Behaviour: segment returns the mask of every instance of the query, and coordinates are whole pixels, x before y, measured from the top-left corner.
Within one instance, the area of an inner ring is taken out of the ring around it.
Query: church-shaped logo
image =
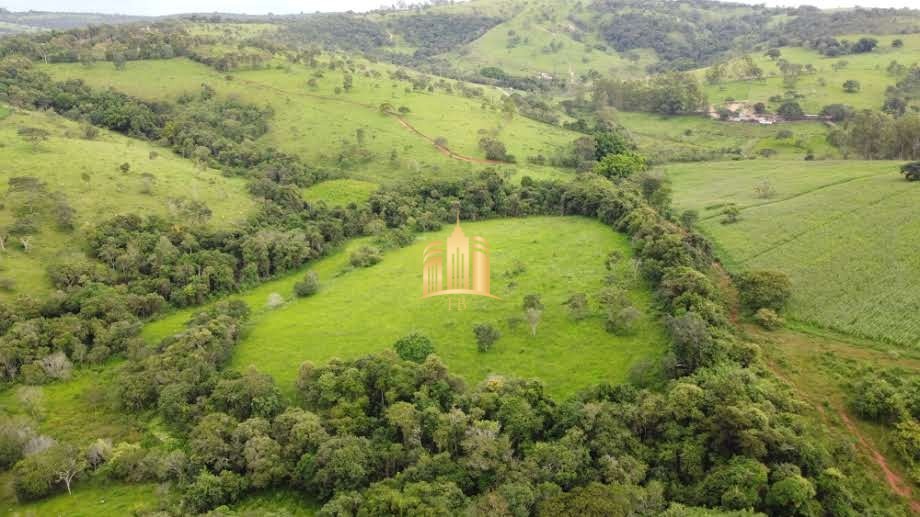
[[[435,241],[428,244],[423,251],[422,298],[444,295],[476,295],[499,299],[490,293],[490,252],[488,242],[481,236],[468,237],[462,232],[458,214],[456,224],[452,233],[445,241]]]

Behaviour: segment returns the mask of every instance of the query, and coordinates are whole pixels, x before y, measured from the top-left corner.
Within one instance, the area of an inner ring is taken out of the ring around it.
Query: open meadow
[[[50,286],[45,274],[45,267],[71,255],[83,255],[82,232],[100,221],[118,214],[141,214],[176,215],[184,200],[204,202],[212,212],[210,224],[226,228],[246,217],[255,203],[246,191],[244,179],[223,177],[215,170],[201,170],[191,161],[180,158],[169,150],[101,129],[96,137],[87,140],[82,126],[52,113],[7,110],[7,116],[0,115],[0,151],[4,155],[0,171],[0,194],[3,198],[3,207],[0,211],[0,226],[7,229],[6,252],[0,265],[0,278],[12,280],[0,293],[0,299],[23,293],[34,295],[44,293]],[[54,193],[63,194],[62,201],[72,209],[72,230],[62,230],[57,222],[57,202],[51,198]],[[32,176],[45,185],[43,192],[20,187],[10,192],[10,179]],[[31,234],[11,235],[10,228],[25,212],[37,231]],[[29,141],[20,133],[25,128],[48,132],[45,138]],[[129,164],[128,172],[121,171],[122,164]],[[28,240],[28,249],[21,239]]]
[[[311,269],[320,275],[321,292],[309,298],[293,299],[292,286],[302,275],[293,275],[265,284],[241,295],[254,311],[246,336],[235,352],[232,365],[242,370],[251,365],[274,376],[286,393],[292,393],[299,364],[307,359],[321,364],[333,358],[349,359],[391,348],[396,339],[417,330],[434,340],[435,351],[453,371],[474,385],[492,374],[542,379],[551,393],[560,398],[602,380],[613,383],[626,379],[632,365],[662,355],[666,338],[643,282],[633,278],[628,241],[600,223],[578,218],[527,218],[462,224],[466,235],[483,235],[492,245],[492,293],[502,299],[472,299],[466,312],[448,311],[445,297],[421,299],[421,256],[427,242],[445,237],[450,231],[448,225],[438,232],[419,235],[413,245],[386,253],[382,262],[373,267],[348,271],[348,252],[364,243],[357,241],[341,252],[315,263]],[[592,297],[605,286],[605,257],[615,249],[624,257],[611,273],[631,288],[630,297],[643,316],[636,332],[620,337],[605,332],[603,316],[596,314],[576,322],[563,304],[574,293],[582,292]],[[176,332],[195,311],[180,311],[148,325],[143,333],[150,343]],[[526,294],[540,294],[546,311],[534,337],[522,317],[522,299]],[[492,323],[503,334],[493,350],[478,353],[472,327],[478,323]],[[272,311],[265,307],[269,295],[275,291],[290,301]],[[523,264],[524,272],[511,274]]]
[[[713,240],[728,268],[733,271],[767,269],[786,271],[793,283],[793,296],[787,313],[793,320],[915,348],[920,344],[920,326],[916,318],[904,317],[920,308],[920,291],[912,287],[920,284],[920,232],[911,221],[920,202],[920,191],[898,174],[899,162],[873,161],[754,161],[670,165],[664,168],[673,182],[675,208],[697,210],[700,216],[699,228]],[[732,202],[741,209],[739,221],[723,225],[721,211]],[[754,188],[769,186],[770,195],[766,198]]]

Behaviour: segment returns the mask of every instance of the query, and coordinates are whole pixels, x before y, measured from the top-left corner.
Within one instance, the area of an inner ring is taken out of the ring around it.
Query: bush
[[[754,321],[763,328],[769,330],[774,330],[782,327],[785,322],[776,312],[768,308],[760,308],[754,315]]]
[[[475,335],[477,343],[477,349],[481,352],[486,352],[491,349],[494,344],[500,337],[499,331],[493,326],[487,323],[482,323],[474,326],[473,331]]]
[[[311,296],[317,292],[319,288],[319,279],[318,274],[313,271],[309,271],[305,275],[302,281],[298,282],[294,285],[294,291],[296,296],[303,297]]]
[[[739,275],[737,282],[741,303],[744,308],[750,312],[756,311],[762,308],[766,308],[778,313],[782,311],[791,295],[791,282],[786,274],[778,271],[753,271]]]
[[[636,325],[640,319],[642,314],[639,310],[632,306],[628,306],[618,310],[613,310],[609,311],[607,321],[605,326],[607,331],[615,334],[622,335],[630,334],[635,331]]]
[[[382,259],[381,251],[378,248],[370,246],[362,246],[351,254],[349,260],[352,266],[357,267],[368,267],[379,263]]]
[[[429,338],[417,332],[413,332],[401,338],[394,343],[393,347],[396,352],[402,359],[418,363],[422,363],[428,356],[434,352],[434,348],[433,344]]]

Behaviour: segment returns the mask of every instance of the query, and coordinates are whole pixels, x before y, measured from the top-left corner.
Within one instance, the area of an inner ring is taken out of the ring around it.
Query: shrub
[[[352,266],[357,267],[368,267],[377,264],[382,260],[382,257],[380,249],[370,246],[362,246],[351,254],[349,260]]]
[[[753,271],[739,275],[737,283],[742,306],[752,313],[764,307],[778,313],[782,311],[791,295],[791,282],[786,274],[778,271]]]
[[[721,221],[723,225],[724,224],[732,224],[738,221],[740,217],[740,208],[733,204],[731,204],[723,209],[722,213],[724,217]]]
[[[608,312],[608,318],[606,324],[607,331],[615,334],[622,335],[630,334],[635,331],[636,325],[642,314],[639,310],[632,306],[628,306],[618,310],[612,310]]]
[[[754,321],[763,328],[769,330],[774,330],[780,328],[784,325],[784,321],[774,310],[767,308],[760,308],[754,315]]]
[[[481,352],[486,352],[491,349],[494,344],[500,337],[499,331],[493,326],[487,323],[482,323],[474,326],[473,331],[475,335],[477,343],[477,349]]]
[[[297,297],[306,297],[315,294],[319,288],[319,279],[318,274],[313,271],[309,271],[304,276],[303,280],[294,284],[294,291]]]
[[[393,346],[394,349],[400,358],[418,363],[423,362],[428,356],[434,352],[434,346],[429,338],[417,332],[413,332],[396,341]]]

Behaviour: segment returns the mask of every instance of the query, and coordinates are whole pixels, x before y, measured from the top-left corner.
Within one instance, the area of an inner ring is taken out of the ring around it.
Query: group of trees
[[[698,80],[692,74],[672,72],[657,75],[647,80],[628,80],[606,79],[596,81],[594,85],[593,98],[595,107],[599,109],[610,106],[627,111],[644,111],[669,115],[687,114],[701,111],[707,108],[707,99]]]
[[[828,142],[839,148],[845,157],[853,153],[864,159],[898,159],[915,160],[920,158],[920,113],[908,113],[896,118],[886,113],[868,110],[863,110],[855,113],[844,121],[842,125],[830,131],[827,136]]]

